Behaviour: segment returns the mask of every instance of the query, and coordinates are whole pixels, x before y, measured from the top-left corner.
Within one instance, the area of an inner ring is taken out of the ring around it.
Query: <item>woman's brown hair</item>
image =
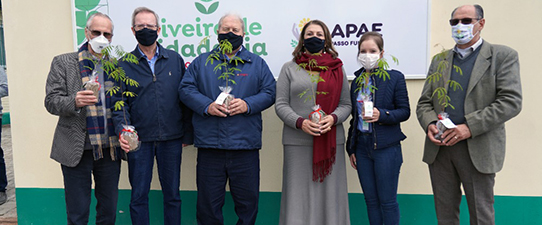
[[[337,58],[338,57],[338,53],[334,48],[332,40],[331,35],[328,28],[322,21],[318,20],[312,20],[305,24],[301,31],[298,44],[294,50],[292,54],[294,57],[294,62],[297,58],[301,57],[302,53],[305,52],[304,41],[304,37],[306,30],[306,29],[309,25],[314,24],[321,26],[324,32],[325,41],[324,52],[331,54],[333,58]]]
[[[362,42],[369,39],[373,40],[376,43],[381,53],[384,49],[384,42],[381,34],[377,32],[365,32],[361,37],[358,43],[358,55],[360,52],[360,50]]]

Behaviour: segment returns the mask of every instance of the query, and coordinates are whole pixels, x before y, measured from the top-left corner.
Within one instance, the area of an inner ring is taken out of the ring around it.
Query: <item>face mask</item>
[[[311,53],[317,53],[321,51],[325,46],[325,40],[323,40],[317,37],[310,37],[312,38],[304,39],[304,45],[305,49]]]
[[[454,26],[452,26],[452,37],[457,44],[465,44],[469,42],[473,39],[476,34],[472,33],[474,25],[478,22],[474,24],[467,24],[467,25],[460,23]]]
[[[107,47],[109,45],[109,41],[102,35],[99,36],[94,38],[89,41],[89,43],[92,49],[95,53],[101,53],[103,49]]]
[[[236,50],[240,47],[243,42],[243,36],[237,35],[232,32],[228,32],[230,33],[222,34],[218,34],[218,39],[219,43],[223,40],[228,40],[228,42],[230,42],[232,46],[232,50]]]
[[[143,45],[144,46],[150,46],[155,43],[157,38],[158,38],[158,34],[156,30],[153,30],[146,28],[140,30],[135,32],[135,36],[139,44]]]
[[[366,70],[370,70],[376,67],[377,65],[377,63],[380,57],[380,54],[361,53],[358,56],[358,61]]]

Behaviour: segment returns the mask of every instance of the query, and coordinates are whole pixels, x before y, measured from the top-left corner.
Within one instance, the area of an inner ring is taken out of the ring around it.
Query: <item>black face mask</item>
[[[243,42],[243,36],[241,36],[237,35],[232,32],[228,32],[230,33],[222,34],[218,34],[218,41],[227,40],[231,43],[232,47],[232,50],[236,50],[240,47]]]
[[[310,37],[312,38],[304,39],[304,45],[305,49],[311,53],[317,53],[323,49],[325,45],[325,40],[323,40],[317,37]]]
[[[155,43],[157,38],[158,38],[158,34],[156,30],[153,30],[146,28],[143,29],[135,32],[135,35],[138,42],[139,43],[144,46],[150,46]]]

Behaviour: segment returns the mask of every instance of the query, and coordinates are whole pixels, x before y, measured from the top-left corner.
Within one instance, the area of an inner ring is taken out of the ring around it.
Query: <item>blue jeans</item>
[[[260,173],[259,150],[228,150],[208,149],[198,148],[197,165],[197,186],[198,190],[197,205],[197,219],[198,225],[220,225],[224,224],[222,210],[225,199],[225,186],[228,179],[231,193],[235,206],[235,211],[239,219],[237,225],[255,224],[258,208]]]
[[[153,172],[154,160],[156,156],[159,179],[161,185],[163,196],[164,220],[164,224],[169,225],[173,224],[177,225],[181,223],[181,215],[180,180],[180,170],[182,155],[182,139],[174,139],[176,140],[146,142],[142,142],[138,151],[128,153],[129,178],[132,189],[131,195],[130,210],[132,224],[136,225],[143,224],[149,224],[149,216],[148,197]]]
[[[88,225],[91,198],[92,182],[91,174],[94,176],[95,186],[95,196],[97,200],[96,213],[96,224],[107,225],[111,225],[115,224],[116,216],[118,193],[118,185],[120,173],[120,160],[112,161],[109,154],[104,153],[104,158],[95,161],[92,150],[85,150],[78,165],[74,167],[61,166],[64,180],[66,208],[67,213],[68,225]],[[108,149],[103,151],[110,151]]]
[[[371,225],[398,225],[400,217],[399,206],[397,200],[397,191],[400,168],[403,162],[401,148],[400,144],[382,149],[375,150],[373,147],[373,135],[360,134],[357,138],[357,144],[355,154],[357,162],[357,171],[366,201],[369,220]]]

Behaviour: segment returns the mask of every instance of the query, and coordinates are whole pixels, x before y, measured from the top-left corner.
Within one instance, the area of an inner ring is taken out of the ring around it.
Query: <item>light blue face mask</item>
[[[453,26],[452,27],[452,37],[457,44],[465,44],[471,41],[478,32],[475,34],[471,33],[473,32],[474,25],[479,22],[479,21],[473,24],[466,24],[458,23],[457,25]]]

